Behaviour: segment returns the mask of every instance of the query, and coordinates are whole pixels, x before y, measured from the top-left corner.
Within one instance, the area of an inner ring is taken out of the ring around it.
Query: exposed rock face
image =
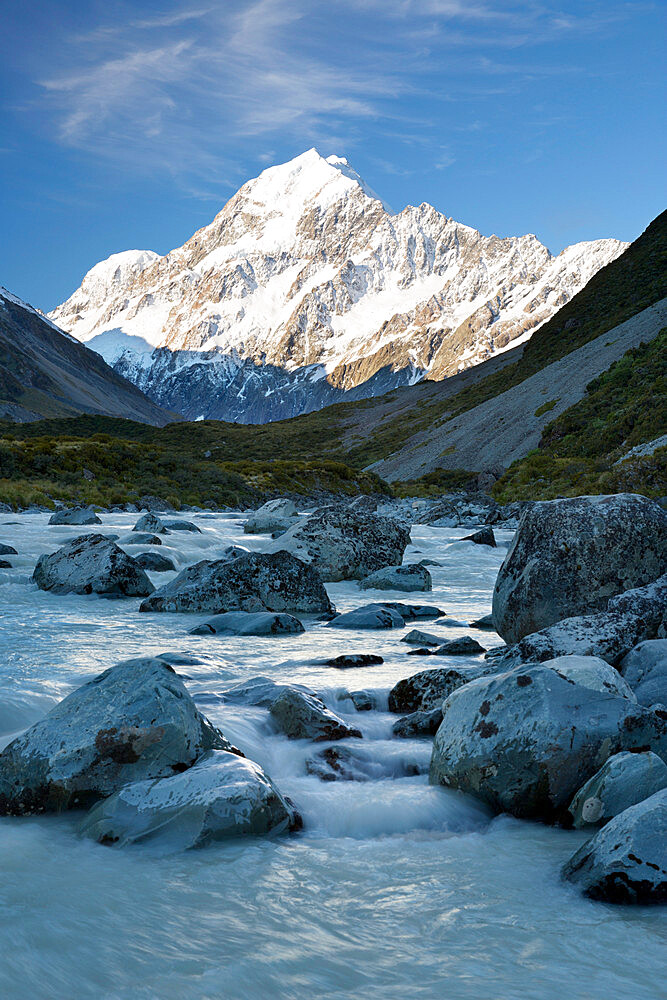
[[[642,642],[625,655],[618,666],[626,681],[633,690],[639,703],[648,706],[659,703],[667,706],[667,640],[647,640]]]
[[[388,703],[389,711],[402,714],[416,712],[429,711],[441,706],[445,699],[459,687],[491,672],[493,667],[480,665],[446,668],[439,668],[422,671],[398,682],[390,692]]]
[[[192,765],[201,754],[212,748],[231,749],[230,745],[197,709],[182,682],[167,663],[159,659],[136,659],[118,664],[73,692],[57,705],[41,720],[7,746],[0,756],[0,814],[16,815],[85,807],[100,798],[111,794],[130,782],[167,776]]]
[[[667,638],[667,573],[646,586],[630,590],[611,599],[608,606],[608,611],[615,614],[633,616],[639,618],[643,624],[643,631],[647,638]]]
[[[286,686],[270,706],[270,714],[277,726],[291,739],[311,739],[317,742],[344,739],[350,737],[361,737],[361,731],[347,725],[341,718],[331,711],[314,695],[300,691],[293,687]]]
[[[252,553],[230,560],[202,561],[188,567],[141,604],[140,611],[193,612],[210,612],[221,613],[229,610],[319,613],[331,613],[333,610],[319,574],[311,567],[286,552],[273,553]]]
[[[101,524],[102,522],[91,507],[79,507],[71,509],[62,509],[54,513],[49,519],[49,524],[58,525],[78,525]]]
[[[409,529],[394,519],[356,510],[346,506],[322,508],[306,519],[300,521],[272,543],[272,551],[287,551],[315,568],[327,582],[349,579],[362,579],[379,569],[400,564],[410,539]]]
[[[283,532],[293,525],[298,518],[298,513],[295,504],[289,499],[282,498],[269,501],[248,518],[244,525],[244,532],[250,534],[258,534],[278,532]]]
[[[390,566],[376,571],[360,581],[360,589],[398,590],[407,592],[418,591],[432,591],[432,579],[430,573],[425,567],[418,564]]]
[[[601,768],[576,794],[569,807],[574,828],[602,826],[624,810],[644,800],[667,786],[667,764],[654,753],[648,751],[636,753],[624,752],[610,757]]]
[[[429,780],[471,793],[495,809],[521,817],[553,821],[563,817],[577,789],[598,770],[608,757],[622,750],[650,748],[662,756],[667,753],[667,720],[625,698],[604,693],[571,681],[544,664],[528,664],[504,673],[483,677],[454,691],[443,704],[443,722],[435,736]]]
[[[293,616],[288,614],[275,614],[267,612],[261,612],[251,613],[239,611],[216,615],[190,630],[190,634],[197,635],[217,634],[247,636],[261,636],[295,634],[299,634],[305,631],[301,622]]]
[[[424,204],[391,214],[342,157],[323,158],[313,149],[245,184],[213,220],[179,248],[162,257],[148,251],[126,251],[94,266],[78,290],[51,315],[59,325],[100,352],[116,369],[158,399],[192,419],[199,417],[257,422],[292,416],[339,400],[380,394],[428,373],[438,380],[488,357],[537,328],[626,246],[612,239],[578,244],[553,257],[533,236],[504,239],[483,236]]]
[[[53,553],[40,556],[33,573],[32,579],[40,589],[63,593],[89,594],[94,593],[117,596],[145,596],[151,594],[154,588],[143,569],[113,541],[100,534],[92,534],[73,539]]]
[[[535,503],[524,512],[512,544],[498,574],[493,597],[493,619],[500,635],[510,644],[563,619],[605,609],[611,597],[633,588],[641,587],[654,581],[667,570],[667,513],[655,502],[633,494],[585,497]]]
[[[115,794],[93,807],[82,824],[82,833],[102,843],[122,847],[135,843],[151,842],[173,849],[201,847],[215,841],[242,836],[261,836],[285,832],[295,825],[295,812],[257,763],[224,751],[212,751],[183,773],[151,781],[147,780],[128,784]]]
[[[563,871],[564,877],[576,885],[590,898],[607,902],[640,904],[663,903],[667,900],[667,790],[664,789],[617,815],[580,848],[565,866]]]
[[[146,552],[134,557],[136,564],[140,566],[143,570],[150,572],[166,572],[175,570],[176,566],[171,559],[161,554],[153,552]]]

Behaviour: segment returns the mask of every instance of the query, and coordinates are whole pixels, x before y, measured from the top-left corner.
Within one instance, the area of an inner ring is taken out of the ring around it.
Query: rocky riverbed
[[[0,745],[5,746],[71,693],[122,661],[165,655],[200,713],[225,735],[225,745],[205,738],[200,747],[240,787],[254,788],[245,829],[263,836],[220,840],[199,851],[188,850],[181,813],[163,835],[119,837],[114,848],[95,842],[124,825],[136,834],[137,794],[108,798],[90,811],[1,818],[0,993],[5,996],[108,998],[370,997],[375,998],[496,996],[655,999],[663,987],[665,911],[651,906],[620,907],[590,901],[562,877],[562,868],[590,839],[594,829],[566,829],[494,814],[490,799],[433,783],[449,765],[444,754],[432,765],[433,721],[397,733],[389,695],[400,680],[431,669],[473,678],[495,663],[463,638],[469,636],[491,653],[503,645],[497,633],[469,625],[489,614],[499,569],[514,533],[494,523],[495,547],[463,540],[484,516],[461,520],[444,507],[436,525],[414,524],[402,563],[427,567],[423,592],[367,589],[359,582],[378,567],[356,544],[335,554],[293,527],[293,513],[287,510],[288,551],[306,547],[310,564],[325,568],[327,598],[318,591],[294,613],[304,632],[289,622],[289,599],[274,607],[276,592],[244,552],[280,551],[280,539],[244,532],[245,514],[187,513],[199,531],[143,523],[161,547],[132,542],[137,514],[99,514],[100,523],[49,524],[43,512],[0,517],[0,542],[17,551],[2,556],[11,566],[0,570]],[[99,580],[126,568],[111,544],[133,557],[150,550],[172,561],[176,570],[156,573],[145,567],[148,584],[123,597],[39,589],[31,579],[38,559],[87,534],[118,537],[94,545],[111,553]],[[247,581],[239,617],[201,629],[216,609],[172,613],[158,596],[187,566],[233,558],[243,560],[215,586]],[[622,711],[645,724],[656,681],[640,652],[632,652],[627,674],[651,692],[638,705],[626,697]],[[199,781],[199,770],[181,770],[175,756],[166,797],[152,787],[153,809],[163,809]],[[610,695],[604,667],[593,668],[584,664],[590,698],[618,703],[623,677]],[[521,695],[538,690],[548,666],[524,668],[505,652],[505,669],[517,670]],[[397,689],[409,710],[438,708],[432,684]],[[648,755],[629,783],[652,792],[660,785],[660,760]],[[327,602],[339,613],[376,605],[338,628]],[[576,869],[582,878],[598,863],[585,849]],[[334,579],[352,572],[350,560],[369,560],[358,579]],[[562,666],[556,682],[566,694],[575,683]],[[396,529],[391,535],[392,559],[406,542]],[[451,700],[452,728],[462,713],[460,696]],[[414,629],[426,637],[421,646],[401,641]],[[547,641],[523,634],[532,654]],[[188,834],[202,820],[188,812]],[[481,679],[495,694],[502,681]]]

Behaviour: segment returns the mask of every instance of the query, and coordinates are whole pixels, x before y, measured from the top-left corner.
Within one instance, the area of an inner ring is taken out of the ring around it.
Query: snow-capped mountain
[[[513,238],[487,237],[423,204],[393,213],[342,157],[325,158],[312,149],[285,164],[274,166],[241,187],[212,222],[164,257],[150,251],[129,251],[111,256],[88,271],[79,289],[49,316],[100,355],[157,402],[191,418],[206,417],[259,423],[292,416],[338,401],[375,395],[425,377],[442,379],[525,340],[596,273],[624,250],[627,244],[610,239],[575,244],[555,257],[532,235]]]

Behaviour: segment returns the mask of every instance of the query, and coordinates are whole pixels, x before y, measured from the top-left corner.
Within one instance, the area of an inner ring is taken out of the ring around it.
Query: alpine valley
[[[592,276],[620,255],[628,245],[612,238],[574,244],[555,256],[532,235],[511,238],[487,237],[423,204],[393,213],[341,156],[324,158],[313,148],[285,164],[272,167],[243,185],[209,224],[165,256],[139,249],[116,254],[92,267],[72,296],[49,315],[58,326],[86,344],[156,403],[191,420],[205,418],[260,424],[294,416],[337,402],[381,395],[396,387],[427,379],[440,381],[522,343],[588,283]]]

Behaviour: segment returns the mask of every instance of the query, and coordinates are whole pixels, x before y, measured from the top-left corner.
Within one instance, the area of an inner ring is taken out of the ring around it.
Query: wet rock
[[[667,903],[667,788],[618,814],[580,848],[564,867],[563,874],[566,879],[579,887],[584,894],[593,899],[612,903],[635,904]]]
[[[205,846],[212,842],[242,836],[256,837],[286,832],[296,826],[294,810],[265,773],[256,763],[228,752],[219,750],[210,752],[185,772],[156,780],[146,780],[129,784],[91,809],[80,828],[83,834],[101,843],[119,847],[148,842],[171,849],[185,849]]]
[[[146,552],[134,557],[136,563],[143,569],[150,572],[163,572],[172,571],[176,569],[174,562],[169,558],[161,554],[153,552]]]
[[[119,545],[141,545],[162,546],[162,540],[158,535],[149,533],[136,532],[134,528],[131,533],[121,537],[119,540]]]
[[[195,635],[218,634],[244,636],[260,636],[294,634],[299,634],[305,631],[303,624],[294,616],[287,614],[276,614],[268,612],[257,612],[253,613],[238,611],[216,615],[190,630],[190,634]]]
[[[135,659],[118,664],[71,693],[42,719],[7,746],[0,756],[0,814],[17,815],[84,807],[134,781],[167,776],[191,766],[202,753],[213,748],[230,749],[230,745],[197,709],[181,680],[167,663],[158,659]]]
[[[328,709],[320,699],[313,695],[299,691],[292,687],[285,687],[279,696],[271,703],[269,711],[276,725],[290,739],[310,739],[316,742],[345,739],[351,737],[362,737],[361,733],[358,729],[348,726],[346,722]]]
[[[400,614],[385,605],[370,604],[351,611],[340,614],[327,623],[326,627],[341,629],[354,629],[377,630],[403,627],[404,619]]]
[[[331,613],[333,609],[321,579],[315,570],[286,552],[271,553],[250,553],[232,560],[225,558],[213,561],[202,561],[188,567],[141,604],[140,611],[193,612],[209,612],[222,613],[229,610],[318,613]]]
[[[433,605],[418,605],[385,601],[381,605],[400,614],[404,621],[410,621],[441,618],[446,615],[445,611]],[[450,622],[444,622],[441,624],[450,624]]]
[[[0,559],[0,568],[5,569],[7,569],[12,568],[12,564],[8,561],[3,559]]]
[[[499,634],[510,644],[562,620],[605,609],[610,598],[632,588],[643,587],[656,579],[667,570],[667,514],[654,502],[633,493],[546,501],[533,504],[523,515],[512,544],[498,574],[493,597],[493,617]]]
[[[410,538],[409,530],[396,520],[342,506],[319,509],[313,515],[301,520],[273,543],[270,551],[285,550],[317,569],[325,581],[338,581],[348,579],[363,579],[382,567],[400,565]]]
[[[393,734],[400,738],[413,738],[434,736],[442,721],[442,708],[438,707],[428,711],[416,711],[396,721],[392,728]]]
[[[165,526],[169,532],[179,532],[202,533],[201,528],[193,522],[185,520],[174,520],[165,522]]]
[[[391,777],[398,778],[426,773],[427,770],[419,756],[400,746],[392,753],[386,750],[381,759],[370,749],[359,744],[353,747],[342,745],[327,747],[314,754],[306,760],[306,771],[324,781],[350,781],[363,782]]]
[[[489,614],[470,623],[470,627],[481,630],[494,632],[496,631],[492,615]]]
[[[571,803],[568,810],[575,828],[604,825],[621,812],[667,787],[667,764],[654,753],[647,751],[637,753],[623,752],[610,757],[596,774],[591,777],[577,793]]]
[[[244,525],[244,533],[253,534],[271,534],[275,532],[283,533],[296,522],[299,516],[296,506],[290,499],[280,498],[267,502],[248,518]]]
[[[667,638],[657,640],[646,640],[640,643],[624,656],[619,665],[619,669],[626,681],[633,690],[639,703],[648,706],[658,703],[667,704]]]
[[[154,512],[148,512],[139,518],[132,529],[133,532],[153,534],[169,534],[168,530],[162,520]]]
[[[598,691],[626,698],[633,702],[637,701],[636,697],[630,687],[616,669],[599,657],[592,656],[567,655],[544,661],[544,665],[558,672],[560,676],[573,682]]]
[[[379,710],[381,706],[376,695],[373,691],[360,690],[349,692],[349,697],[357,711],[364,711]]]
[[[667,638],[667,573],[645,587],[633,589],[611,599],[608,606],[608,613],[639,618],[642,623],[644,637],[649,638]]]
[[[16,555],[18,554],[16,549],[9,545],[4,543],[0,543],[0,555]]]
[[[566,619],[526,637],[508,650],[507,657],[514,657],[518,662],[541,661],[567,655],[597,656],[614,666],[618,664],[625,654],[644,637],[644,628],[641,619],[631,616],[603,613]]]
[[[78,525],[101,524],[101,520],[96,514],[92,507],[78,507],[71,509],[62,509],[54,513],[49,519],[48,525]]]
[[[436,647],[441,645],[443,639],[432,634],[417,629],[413,629],[400,639],[400,641],[409,644],[424,647]]]
[[[479,644],[476,640],[469,636],[463,636],[456,639],[446,642],[433,651],[432,655],[442,656],[447,655],[477,655],[486,652],[485,648]]]
[[[618,751],[652,749],[661,755],[667,752],[667,721],[657,714],[626,699],[574,683],[544,664],[529,664],[482,678],[455,690],[443,704],[443,720],[434,741],[429,780],[469,792],[499,812],[551,822],[562,819],[577,789],[600,768],[607,758]]]
[[[315,692],[305,686],[294,684],[279,684],[269,678],[263,676],[259,676],[245,681],[239,682],[222,692],[222,701],[227,702],[269,708],[284,690],[294,690],[316,697]]]
[[[497,544],[493,530],[490,526],[485,526],[479,530],[461,539],[461,541],[465,541],[469,540],[476,544],[495,548]]]
[[[418,564],[411,565],[391,566],[378,570],[360,581],[360,589],[397,590],[409,592],[416,591],[432,591],[432,577],[426,568]]]
[[[53,553],[40,556],[33,573],[32,579],[40,589],[58,593],[99,594],[118,596],[145,596],[151,594],[154,589],[144,570],[113,541],[100,534],[91,534],[71,540]]]
[[[430,711],[441,706],[443,702],[453,691],[471,681],[488,674],[493,669],[488,666],[474,666],[439,668],[422,671],[398,682],[389,693],[388,706],[390,712],[404,714],[422,711]]]
[[[325,661],[325,665],[336,668],[343,669],[363,667],[382,664],[384,661],[381,656],[373,654],[365,654],[343,654]]]

